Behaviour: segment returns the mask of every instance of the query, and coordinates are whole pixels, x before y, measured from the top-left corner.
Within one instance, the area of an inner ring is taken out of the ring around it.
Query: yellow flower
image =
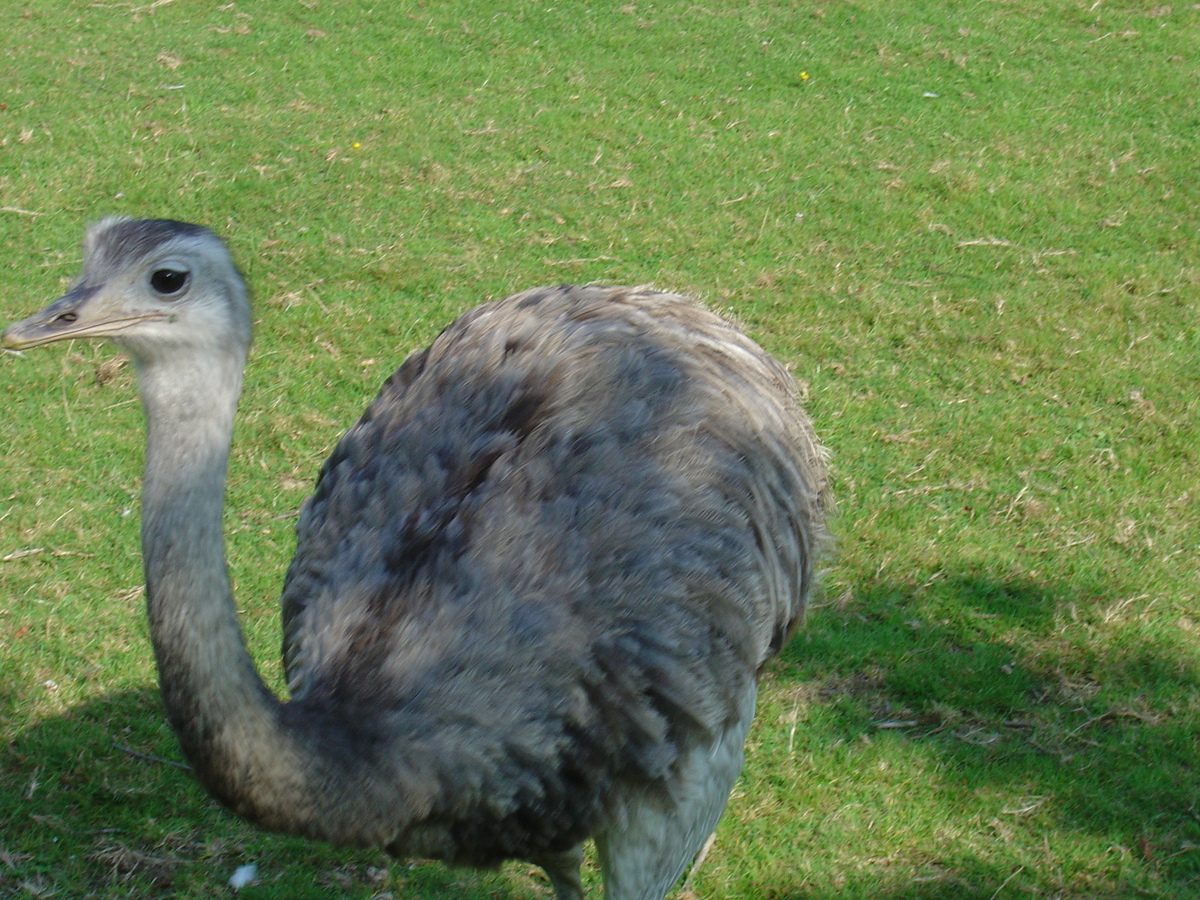
[[[357,149],[361,146],[359,142],[355,142],[351,145],[353,149]]]
[[[810,77],[806,71],[801,71],[799,74],[800,81],[807,81]]]

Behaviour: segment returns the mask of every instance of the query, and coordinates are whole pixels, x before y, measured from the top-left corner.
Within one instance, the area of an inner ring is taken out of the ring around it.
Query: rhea
[[[266,829],[481,868],[518,858],[543,867],[559,900],[580,900],[582,843],[593,838],[608,900],[662,900],[716,826],[740,769],[760,671],[802,618],[823,531],[827,490],[823,454],[787,371],[733,325],[679,295],[638,288],[560,286],[531,290],[469,310],[396,370],[325,462],[295,526],[297,546],[282,589],[283,660],[289,697],[282,701],[263,684],[244,646],[227,575],[221,526],[225,473],[251,331],[247,290],[223,242],[206,228],[174,221],[106,218],[86,230],[81,275],[64,297],[3,332],[3,346],[16,350],[73,338],[111,338],[134,359],[147,432],[141,522],[147,609],[165,711],[197,778],[225,807]]]

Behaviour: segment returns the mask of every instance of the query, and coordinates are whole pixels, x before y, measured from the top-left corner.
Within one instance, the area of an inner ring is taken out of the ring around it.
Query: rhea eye
[[[164,295],[171,295],[176,294],[182,290],[188,282],[189,276],[189,271],[167,268],[161,268],[152,272],[150,279],[150,285],[158,293]]]

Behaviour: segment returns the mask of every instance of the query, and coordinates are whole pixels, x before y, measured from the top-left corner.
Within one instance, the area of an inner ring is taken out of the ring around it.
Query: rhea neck
[[[298,704],[283,704],[262,682],[246,649],[237,619],[224,557],[222,519],[224,482],[245,354],[245,344],[191,353],[174,348],[169,356],[139,358],[138,377],[147,423],[142,528],[148,615],[162,694],[170,722],[198,778],[212,794],[241,816],[272,830],[301,834],[343,844],[389,845],[402,827],[409,799],[397,785],[358,757],[347,734],[334,733],[340,726]]]
[[[271,746],[277,755],[287,746],[282,737],[278,701],[261,681],[246,650],[237,619],[225,561],[222,522],[224,481],[245,356],[244,342],[221,347],[171,348],[169,355],[138,354],[138,382],[146,416],[147,440],[143,488],[142,535],[148,618],[167,715],[198,777],[217,797],[243,815],[256,819],[269,818],[270,786],[281,758],[268,759],[263,749]],[[245,784],[258,785],[260,796],[242,796]]]
[[[222,524],[224,482],[245,354],[241,352],[188,350],[168,356],[138,359],[138,381],[146,418],[147,438],[143,488],[142,543],[151,625],[165,627],[162,639],[173,638],[172,623],[195,629],[196,620],[173,623],[174,613],[186,611],[194,616],[208,610],[227,610],[232,618],[232,597],[225,563]],[[174,649],[176,645],[159,646],[158,635],[154,635],[156,653]]]

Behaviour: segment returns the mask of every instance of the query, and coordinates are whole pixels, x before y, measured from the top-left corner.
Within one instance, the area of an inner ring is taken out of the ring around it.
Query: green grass
[[[463,309],[527,286],[560,281],[648,282],[692,292],[736,317],[794,371],[833,459],[839,512],[824,588],[805,629],[768,671],[744,777],[693,890],[701,897],[759,900],[1195,897],[1200,889],[1200,345],[1196,312],[1200,291],[1200,8],[1113,0],[892,3],[456,2],[71,3],[32,0],[4,13],[0,37],[0,319],[18,319],[53,298],[75,271],[81,223],[111,212],[200,220],[228,237],[256,293],[258,326],[232,464],[227,518],[232,571],[253,654],[278,686],[276,599],[296,510],[325,454],[393,367]],[[108,347],[75,346],[0,357],[5,402],[0,447],[0,897],[216,897],[238,864],[260,866],[247,898],[543,897],[541,876],[524,865],[477,875],[259,834],[214,806],[183,771],[120,751],[179,758],[160,709],[141,609],[136,517],[142,427],[129,372]]]

